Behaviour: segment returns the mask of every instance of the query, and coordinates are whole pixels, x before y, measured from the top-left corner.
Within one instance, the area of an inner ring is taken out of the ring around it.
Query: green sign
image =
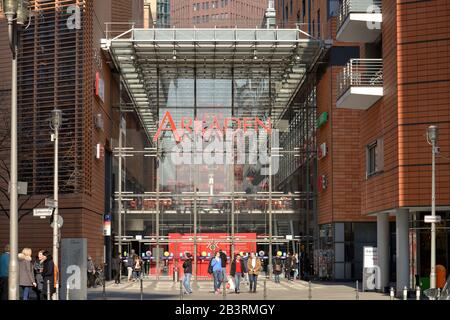
[[[327,112],[323,112],[319,117],[317,120],[317,128],[319,128],[323,126],[328,120],[328,114]]]

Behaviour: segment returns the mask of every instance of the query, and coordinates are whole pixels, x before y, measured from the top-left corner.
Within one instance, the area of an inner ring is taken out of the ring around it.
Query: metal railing
[[[338,19],[338,29],[340,28],[350,13],[381,13],[382,4],[382,0],[343,0],[341,6],[340,4]]]
[[[353,86],[360,87],[378,87],[383,86],[383,64],[382,59],[350,59],[350,60],[338,76],[338,97],[341,97],[349,88]]]

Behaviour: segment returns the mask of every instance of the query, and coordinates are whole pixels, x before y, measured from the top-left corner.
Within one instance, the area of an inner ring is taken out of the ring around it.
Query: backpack
[[[281,265],[279,264],[275,264],[275,271],[279,272],[280,270],[281,272]]]
[[[213,274],[213,271],[212,260],[211,258],[208,268],[208,272],[209,274]]]

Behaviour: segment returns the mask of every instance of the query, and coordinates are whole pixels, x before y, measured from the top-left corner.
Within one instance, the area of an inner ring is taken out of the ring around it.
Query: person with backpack
[[[283,265],[281,258],[278,256],[277,255],[274,259],[273,264],[273,271],[275,282],[276,283],[280,283],[280,274],[282,273]]]
[[[185,289],[185,294],[192,294],[192,290],[190,284],[191,279],[192,275],[192,262],[190,253],[186,253],[186,259],[183,264],[184,276],[183,281],[183,285]]]

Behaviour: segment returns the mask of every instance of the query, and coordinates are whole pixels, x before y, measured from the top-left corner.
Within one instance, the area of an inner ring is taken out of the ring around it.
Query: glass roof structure
[[[269,88],[259,95],[257,103],[250,107],[258,109],[258,113],[270,116],[274,124],[281,118],[300,86],[306,73],[319,57],[323,46],[321,41],[313,38],[298,29],[158,29],[131,29],[114,38],[102,39],[102,49],[106,51],[116,68],[120,71],[123,81],[133,101],[136,112],[149,136],[153,136],[157,130],[159,121],[159,110],[164,108],[169,101],[177,100],[178,104],[193,104],[196,108],[199,101],[179,101],[168,95],[167,87],[173,85],[173,79],[182,79],[215,79],[219,84],[221,79],[257,79],[259,75],[270,78]],[[245,110],[240,110],[240,115],[245,117]],[[164,81],[171,78],[172,83]]]

